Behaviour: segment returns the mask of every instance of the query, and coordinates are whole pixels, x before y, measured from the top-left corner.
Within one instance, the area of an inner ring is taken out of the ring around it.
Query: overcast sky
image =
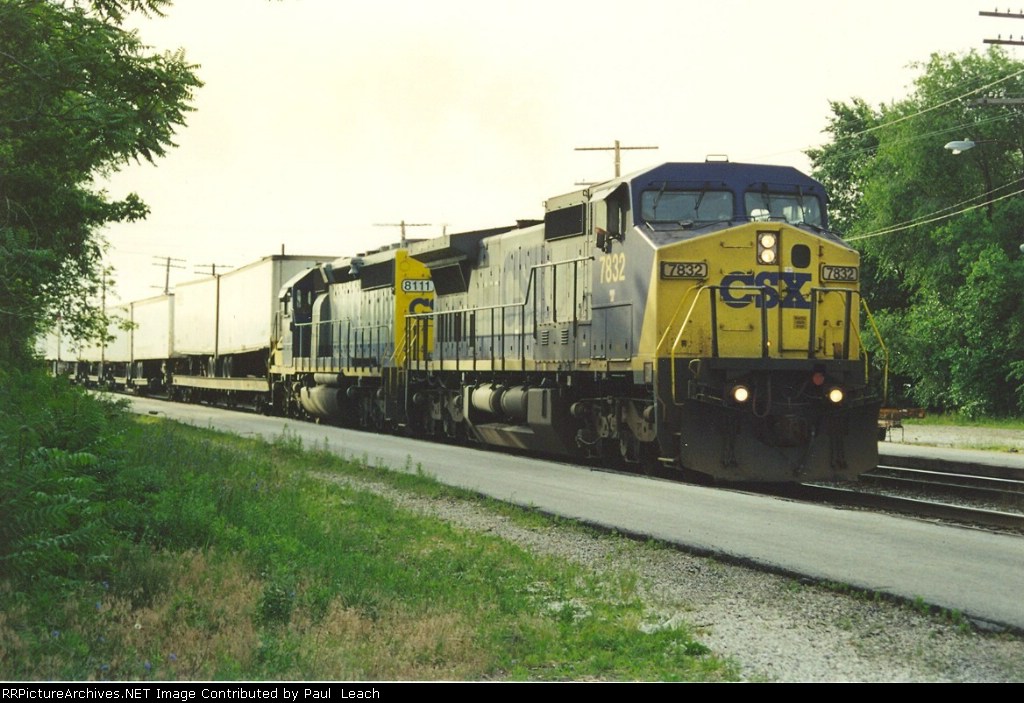
[[[197,268],[211,264],[240,266],[273,253],[346,255],[398,240],[399,231],[377,223],[430,223],[408,231],[411,237],[502,225],[541,215],[544,199],[613,175],[612,152],[575,152],[581,146],[659,146],[659,151],[624,151],[624,173],[666,161],[700,161],[710,154],[725,154],[733,161],[786,164],[809,170],[803,150],[822,143],[831,101],[861,97],[876,105],[902,98],[917,74],[909,65],[934,53],[984,50],[983,38],[1024,32],[1024,20],[979,18],[982,0],[862,0],[851,2],[812,0],[675,0],[512,1],[176,0],[167,17],[136,22],[144,42],[160,49],[183,49],[205,83],[176,149],[154,166],[127,167],[105,186],[114,197],[137,191],[153,210],[147,221],[107,229],[121,300],[134,300],[158,294],[164,279],[154,257],[184,258],[185,269],[172,271],[171,284],[197,278]]]

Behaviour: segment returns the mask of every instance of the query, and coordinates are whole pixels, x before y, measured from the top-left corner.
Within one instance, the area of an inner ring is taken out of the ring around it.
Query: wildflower
[[[175,653],[173,653],[173,652],[169,654],[168,659],[172,662],[173,662],[177,661],[177,657]]]
[[[136,622],[133,627],[136,630],[141,630],[142,628],[142,626],[140,622]]]
[[[152,666],[151,662],[147,660],[147,661],[144,662],[144,668],[147,673],[151,671],[152,667]]]
[[[59,638],[61,634],[59,630],[54,630],[50,633],[52,638]]]

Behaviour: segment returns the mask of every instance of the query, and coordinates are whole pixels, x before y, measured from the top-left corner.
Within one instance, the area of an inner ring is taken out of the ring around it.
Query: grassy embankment
[[[468,531],[399,508],[378,494],[314,477],[309,469],[365,477],[370,468],[323,453],[311,454],[287,438],[268,444],[126,415],[121,409],[46,378],[0,372],[0,499],[4,518],[0,530],[0,666],[4,679],[381,679],[582,679],[717,680],[735,678],[735,669],[714,657],[684,627],[643,633],[647,606],[637,592],[635,575],[621,571],[598,574],[562,560],[536,556],[497,538]],[[457,495],[428,478],[373,471],[403,491]]]
[[[958,414],[929,414],[920,419],[908,419],[903,422],[908,426],[918,424],[922,425],[943,426],[975,427],[1024,431],[1024,418],[971,418]]]

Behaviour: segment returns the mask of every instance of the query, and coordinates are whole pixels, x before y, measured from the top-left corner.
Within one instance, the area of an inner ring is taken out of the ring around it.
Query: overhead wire
[[[905,144],[945,134],[958,134],[973,127],[993,124],[1008,120],[1016,115],[1005,114],[982,119],[971,123],[963,123],[952,127],[935,130],[928,133],[894,140],[888,144]],[[832,152],[832,156],[846,156],[877,151],[878,145],[872,146],[851,148],[844,150]],[[849,138],[844,135],[843,139]]]
[[[1019,179],[1011,184],[1004,185],[956,204],[874,232],[845,238],[849,242],[878,237],[949,219],[1018,195],[1024,194],[1024,188],[968,206],[954,212],[948,211],[1020,183]],[[851,139],[883,129],[929,113],[955,103],[1017,77],[1024,75],[1024,67],[1022,69],[950,98],[940,103],[899,118],[881,123],[858,132],[842,136],[842,140]],[[960,125],[902,139],[896,140],[896,144],[907,143],[957,131],[1008,120],[1018,115],[1007,113]],[[854,148],[833,153],[840,156],[876,151],[878,146]]]
[[[994,86],[1022,75],[1024,75],[1024,68],[1015,72],[937,104],[891,121],[887,121],[866,129],[846,136],[843,138],[852,138],[886,128],[937,110],[989,89]]]
[[[946,214],[938,214],[945,211],[940,210],[888,228],[867,234],[844,238],[848,242],[872,238],[903,231],[951,218],[995,203],[1024,193],[1024,187],[1017,190],[989,200],[969,206],[958,211]]]

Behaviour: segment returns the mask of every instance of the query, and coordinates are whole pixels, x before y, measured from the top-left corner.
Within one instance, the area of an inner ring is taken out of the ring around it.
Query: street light
[[[977,142],[967,139],[963,140],[956,140],[948,142],[944,147],[947,150],[951,151],[952,155],[957,155],[973,148],[979,144],[992,143],[1001,143],[1000,140],[984,140]],[[985,168],[985,177],[989,187],[989,191],[991,191],[991,186],[987,168]],[[1024,255],[1024,243],[1019,246],[1021,254]]]
[[[977,141],[967,139],[963,140],[957,140],[948,142],[944,147],[947,150],[951,151],[954,156],[968,150],[972,149],[976,146],[984,144],[1002,144],[1016,148],[1018,147],[1011,142],[995,139],[989,139]]]
[[[970,140],[958,140],[949,142],[943,147],[947,150],[951,151],[954,156],[973,148],[977,145],[977,142]]]

